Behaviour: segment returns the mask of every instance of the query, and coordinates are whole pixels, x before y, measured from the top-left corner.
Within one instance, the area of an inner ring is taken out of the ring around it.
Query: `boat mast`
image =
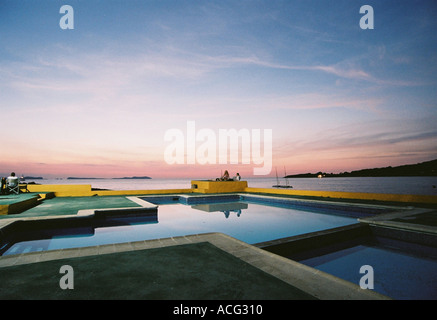
[[[285,176],[284,177],[286,182],[286,186],[289,186],[289,182],[287,176],[285,166],[284,167],[284,172]]]

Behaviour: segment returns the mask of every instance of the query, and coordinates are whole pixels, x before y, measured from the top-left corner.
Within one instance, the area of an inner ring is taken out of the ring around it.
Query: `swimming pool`
[[[437,234],[423,233],[412,230],[402,229],[395,229],[388,227],[359,224],[328,230],[321,232],[292,237],[257,245],[267,250],[321,271],[325,272],[358,285],[363,281],[365,287],[372,284],[370,289],[395,299],[437,299]]]
[[[359,206],[317,201],[307,201],[268,197],[232,195],[208,196],[173,196],[146,196],[139,199],[159,206],[158,210],[141,216],[120,218],[110,217],[95,219],[83,219],[80,224],[78,218],[74,225],[65,224],[48,228],[41,228],[42,224],[34,228],[28,226],[25,230],[19,230],[2,239],[0,250],[2,255],[80,247],[147,240],[212,232],[221,232],[250,244],[301,234],[343,226],[357,223],[357,217],[372,215],[388,209],[375,206]]]
[[[387,241],[387,239],[380,238],[377,240],[369,240],[351,247],[342,249],[299,261],[299,262],[317,269],[331,274],[359,285],[361,277],[365,274],[359,272],[362,265],[371,266],[373,271],[373,284],[374,290],[378,292],[396,299],[437,299],[437,260],[436,249],[428,248],[429,255],[418,255],[414,247],[404,251],[405,244],[401,242]]]

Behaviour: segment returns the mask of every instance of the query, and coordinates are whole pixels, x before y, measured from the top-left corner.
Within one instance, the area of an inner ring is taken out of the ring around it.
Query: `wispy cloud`
[[[372,81],[375,79],[368,73],[361,69],[354,67],[341,67],[340,64],[336,65],[317,65],[313,66],[303,65],[290,65],[280,64],[264,60],[262,60],[253,54],[252,56],[241,57],[235,56],[225,56],[209,57],[205,58],[205,61],[210,61],[219,66],[220,65],[229,67],[241,64],[258,66],[267,68],[289,70],[299,70],[315,72],[322,72],[335,75],[342,78]]]
[[[330,108],[342,108],[368,111],[373,112],[377,111],[379,106],[384,103],[384,99],[379,97],[355,97],[347,95],[341,95],[337,93],[328,93],[330,94],[315,92],[310,93],[292,95],[288,96],[274,97],[269,98],[269,108],[272,110],[279,109],[302,110],[310,110]],[[264,101],[264,106],[267,105],[267,101]]]
[[[300,137],[293,141],[286,142],[276,146],[277,155],[286,154],[291,152],[295,154],[316,153],[320,154],[328,152],[337,152],[341,154],[347,150],[352,153],[369,154],[379,153],[379,156],[388,156],[393,157],[405,153],[405,150],[426,152],[431,155],[437,156],[437,130],[429,126],[427,119],[418,119],[411,123],[400,126],[398,121],[385,120],[365,122],[358,124],[335,127],[319,132],[315,132],[312,136]]]
[[[192,52],[166,45],[155,52],[149,52],[145,50],[122,56],[112,53],[86,53],[76,52],[72,55],[70,47],[55,51],[51,56],[46,56],[47,51],[20,63],[16,63],[9,67],[4,64],[0,66],[0,72],[4,78],[3,86],[8,86],[20,90],[43,90],[54,93],[88,94],[95,97],[111,97],[118,92],[125,93],[134,88],[146,85],[150,88],[156,87],[156,81],[163,81],[167,78],[179,81],[199,81],[222,70],[247,66],[279,70],[302,71],[310,73],[322,73],[348,80],[363,81],[381,85],[395,85],[399,86],[414,85],[414,83],[400,80],[387,80],[379,79],[357,65],[352,63],[341,62],[333,65],[290,65],[272,62],[267,59],[262,59],[255,54],[227,55],[215,55]],[[300,104],[309,106],[314,104],[311,100]],[[68,56],[63,56],[63,50],[69,52]]]

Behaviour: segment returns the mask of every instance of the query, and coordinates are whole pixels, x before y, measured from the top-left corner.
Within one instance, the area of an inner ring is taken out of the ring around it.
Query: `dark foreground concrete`
[[[70,258],[12,266],[1,268],[0,279],[0,299],[197,299],[276,299],[314,299],[310,295],[262,271],[207,242],[152,249],[131,251],[84,257]],[[70,265],[74,271],[74,289],[61,289],[59,283],[64,274],[59,273],[62,265]]]

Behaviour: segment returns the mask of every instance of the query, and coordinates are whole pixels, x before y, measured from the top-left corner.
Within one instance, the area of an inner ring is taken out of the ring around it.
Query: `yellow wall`
[[[385,201],[398,202],[421,203],[437,203],[437,196],[415,195],[391,194],[365,193],[346,192],[326,191],[320,191],[300,190],[261,188],[253,188],[247,187],[244,192],[259,193],[289,195],[300,196],[323,197],[343,199],[370,200]]]
[[[91,185],[28,185],[27,188],[29,192],[38,193],[49,192],[53,192],[56,197],[66,197],[89,196],[98,196],[131,195],[154,194],[186,193],[190,193],[193,191],[190,189],[180,189],[158,190],[92,190]]]
[[[7,215],[8,213],[9,205],[0,205],[0,215]]]
[[[159,194],[180,194],[193,193],[192,189],[168,189],[166,190],[102,190],[92,191],[92,195],[105,196],[126,195],[138,195]]]
[[[344,199],[369,200],[386,201],[413,203],[426,203],[437,204],[437,196],[415,195],[385,194],[326,191],[299,190],[289,189],[257,188],[249,188],[246,181],[210,181],[192,180],[192,189],[145,190],[91,190],[91,185],[28,185],[28,191],[37,193],[48,192],[53,192],[56,197],[92,196],[96,195],[100,196],[123,195],[161,194],[188,193],[222,193],[243,192],[273,194],[284,195],[299,196],[322,197]],[[0,213],[4,210],[0,208]],[[197,188],[193,188],[194,184]]]
[[[194,180],[190,182],[194,193],[220,193],[239,192],[243,192],[247,187],[247,181],[200,181]]]
[[[5,215],[18,213],[28,209],[38,204],[38,200],[39,198],[38,196],[34,196],[23,200],[14,202],[9,204],[1,205],[0,206],[0,215]]]
[[[27,189],[31,192],[35,193],[50,192],[54,192],[55,196],[58,197],[81,196],[90,196],[94,194],[91,191],[91,185],[38,185],[34,185],[28,184]]]

